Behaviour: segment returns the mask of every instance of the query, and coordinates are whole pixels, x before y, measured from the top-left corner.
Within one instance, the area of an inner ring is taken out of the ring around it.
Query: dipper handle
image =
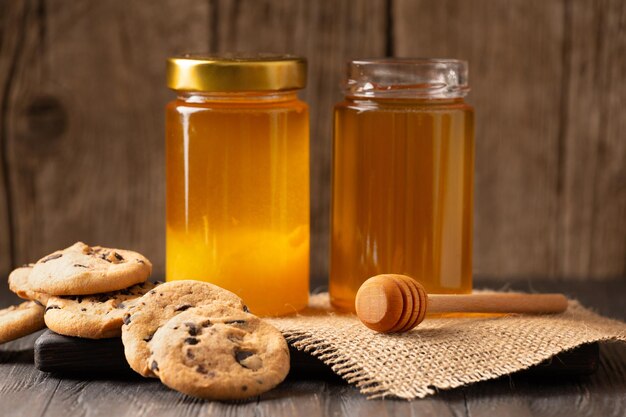
[[[357,292],[355,306],[358,317],[366,326],[376,331],[386,333],[408,331],[418,325],[424,318],[427,311],[431,313],[467,312],[478,313],[515,313],[536,314],[559,313],[566,310],[568,302],[566,297],[561,294],[523,294],[517,293],[495,294],[447,295],[434,295],[428,296],[423,286],[413,279],[407,276],[394,274],[383,274],[371,278],[364,282]]]
[[[567,308],[568,300],[563,294],[532,294],[506,293],[504,294],[479,294],[457,295],[432,295],[428,296],[428,312],[432,313],[457,312],[488,313],[511,313],[540,314],[557,313],[564,312]]]

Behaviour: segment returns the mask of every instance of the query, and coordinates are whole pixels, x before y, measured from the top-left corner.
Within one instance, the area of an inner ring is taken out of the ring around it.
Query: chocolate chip
[[[244,305],[243,307],[243,311],[247,313],[251,312],[250,311],[248,307],[246,306],[248,305]]]
[[[191,349],[188,349],[186,355],[188,358],[193,359],[195,358],[195,356],[193,352],[192,353]]]
[[[63,256],[61,255],[63,254],[55,254],[51,255],[42,260],[41,263],[45,263],[52,260],[57,259]]]
[[[176,312],[183,311],[184,311],[192,307],[192,305],[190,304],[184,304],[177,306],[175,309]]]
[[[56,305],[52,305],[47,307],[46,308],[44,312],[45,313],[50,310],[55,309],[60,309],[62,308]]]
[[[231,320],[223,322],[230,325],[234,324],[246,324],[246,321],[244,320]]]
[[[154,360],[153,360],[150,366],[150,370],[154,372],[160,371],[159,370],[158,363]]]
[[[208,370],[203,364],[199,365],[195,368],[195,371],[201,374],[205,375],[205,377],[215,377],[215,372],[211,371]]]
[[[235,357],[236,361],[242,366],[247,367],[241,363],[242,361],[255,354],[255,352],[243,350],[236,350],[235,353]]]
[[[131,322],[131,315],[127,313],[128,314],[125,314],[123,318],[123,322],[125,325],[129,325]]]
[[[192,322],[187,322],[185,323],[184,323],[187,328],[188,326],[188,332],[190,336],[196,336],[201,333],[201,329],[200,329]]]
[[[156,290],[152,290],[148,292],[150,293],[149,294],[153,295],[154,294],[156,293]]]
[[[123,256],[122,256],[116,252],[114,252],[114,256],[118,261],[122,261],[124,260]]]
[[[186,344],[195,345],[199,343],[199,340],[197,338],[189,337],[190,338],[186,338],[184,341]]]
[[[77,267],[84,268],[88,268],[87,266],[80,264],[75,264],[72,266]]]
[[[201,326],[204,328],[210,327],[213,324],[209,321],[211,320],[207,320],[203,322],[202,321]]]
[[[111,262],[108,258],[109,253],[107,252],[103,252],[100,256],[100,258],[110,263],[111,263]]]
[[[84,312],[87,311],[87,310],[88,309],[84,308],[79,309]]]

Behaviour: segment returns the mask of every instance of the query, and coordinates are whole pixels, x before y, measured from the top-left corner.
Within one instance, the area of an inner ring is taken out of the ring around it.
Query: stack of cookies
[[[122,336],[127,361],[133,370],[146,377],[158,377],[167,386],[193,396],[212,399],[240,399],[259,394],[272,388],[284,379],[289,370],[289,355],[286,341],[278,330],[249,313],[242,300],[234,294],[211,284],[195,281],[176,281],[160,285],[147,281],[153,266],[143,255],[131,251],[90,246],[79,242],[72,246],[44,257],[37,262],[14,270],[9,277],[9,288],[27,302],[0,311],[0,343],[15,339],[45,327],[63,335],[94,339]]]

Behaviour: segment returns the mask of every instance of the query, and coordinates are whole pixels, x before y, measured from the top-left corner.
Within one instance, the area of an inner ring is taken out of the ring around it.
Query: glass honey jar
[[[167,85],[177,93],[176,99],[168,104],[166,110],[166,280],[194,279],[210,282],[238,294],[256,315],[281,315],[298,311],[307,305],[309,289],[309,118],[307,105],[296,96],[306,83],[306,60],[291,56],[261,55],[246,56],[225,54],[218,56],[186,55],[167,59]]]
[[[409,275],[419,281],[429,293],[469,293],[472,287],[472,241],[474,142],[474,111],[464,100],[468,90],[467,62],[450,59],[393,59],[356,60],[349,63],[344,101],[336,105],[334,119],[331,232],[331,258],[329,288],[332,304],[342,310],[353,311],[356,292],[365,279],[378,274],[392,273]]]

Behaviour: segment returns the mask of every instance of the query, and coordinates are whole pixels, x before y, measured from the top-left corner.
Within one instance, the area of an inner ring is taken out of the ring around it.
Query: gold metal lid
[[[167,86],[172,89],[182,91],[227,92],[258,91],[280,91],[302,89],[306,86],[307,67],[306,58],[288,55],[264,54],[231,54],[209,55],[187,54],[168,58],[167,63]]]

